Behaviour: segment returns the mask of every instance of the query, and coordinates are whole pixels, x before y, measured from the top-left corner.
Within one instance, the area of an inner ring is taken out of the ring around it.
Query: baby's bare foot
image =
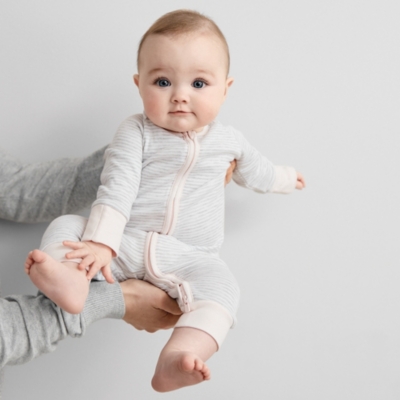
[[[159,392],[165,392],[175,390],[183,387],[197,384],[205,380],[209,380],[211,376],[209,368],[196,354],[188,352],[171,351],[171,352],[161,355],[152,381],[152,385],[153,389]]]
[[[30,269],[35,262],[32,256],[33,252],[32,250],[28,255],[26,259],[24,264],[25,270],[25,271],[29,276],[30,272]]]
[[[25,264],[25,270],[36,287],[50,299],[60,307],[66,311],[73,314],[80,313],[83,309],[86,298],[88,294],[89,286],[86,277],[86,271],[79,271],[76,263],[69,262],[63,263],[55,260],[47,254],[39,250],[34,250],[28,254]]]

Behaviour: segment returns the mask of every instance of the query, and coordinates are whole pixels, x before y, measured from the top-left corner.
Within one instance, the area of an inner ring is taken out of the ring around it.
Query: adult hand
[[[230,165],[227,171],[225,178],[225,186],[231,181],[233,172],[236,167],[237,162],[235,161],[237,160],[232,160],[234,161],[231,161]]]
[[[144,281],[133,279],[129,279],[120,283],[123,294],[126,308],[126,312],[123,320],[139,330],[145,330],[152,333],[160,329],[169,329],[176,325],[179,318],[182,313],[176,301],[169,297],[165,292],[149,283]]]

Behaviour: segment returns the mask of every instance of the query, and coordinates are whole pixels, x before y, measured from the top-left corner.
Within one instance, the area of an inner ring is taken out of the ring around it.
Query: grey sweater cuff
[[[122,319],[125,314],[125,305],[121,288],[118,283],[112,284],[105,282],[92,282],[90,285],[90,291],[83,311],[81,315],[84,324],[87,326],[100,319],[107,318]]]

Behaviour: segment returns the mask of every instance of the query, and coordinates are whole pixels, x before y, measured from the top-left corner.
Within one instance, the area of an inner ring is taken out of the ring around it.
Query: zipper
[[[171,289],[176,291],[170,294],[177,295],[178,303],[185,314],[191,310],[190,305],[193,301],[193,298],[190,287],[187,282],[171,274],[163,274],[157,266],[156,262],[155,251],[158,237],[158,233],[154,232],[149,232],[146,237],[145,254],[144,261],[146,270],[154,283],[160,283],[164,284]]]
[[[199,146],[195,132],[185,132],[183,137],[188,144],[188,152],[184,164],[178,172],[172,187],[167,207],[166,215],[163,227],[160,234],[167,235],[171,235],[175,228],[178,216],[180,201],[183,191],[185,183],[197,160],[199,152]],[[145,267],[151,279],[157,283],[161,283],[174,290],[180,304],[182,311],[186,313],[190,311],[190,303],[194,300],[188,283],[171,274],[164,274],[157,268],[155,253],[156,245],[158,237],[158,233],[154,232],[149,232],[146,238],[145,255],[144,259],[145,263]]]
[[[185,162],[179,171],[173,185],[168,203],[166,216],[163,227],[160,234],[171,235],[175,228],[177,220],[180,201],[183,191],[184,185],[190,173],[194,166],[198,156],[199,150],[199,146],[195,132],[184,132],[184,138],[188,145],[188,153]]]

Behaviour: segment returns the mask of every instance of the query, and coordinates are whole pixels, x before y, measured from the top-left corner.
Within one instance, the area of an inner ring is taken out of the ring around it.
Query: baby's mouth
[[[190,113],[189,111],[177,110],[175,111],[171,111],[170,114],[179,115],[189,114]]]

